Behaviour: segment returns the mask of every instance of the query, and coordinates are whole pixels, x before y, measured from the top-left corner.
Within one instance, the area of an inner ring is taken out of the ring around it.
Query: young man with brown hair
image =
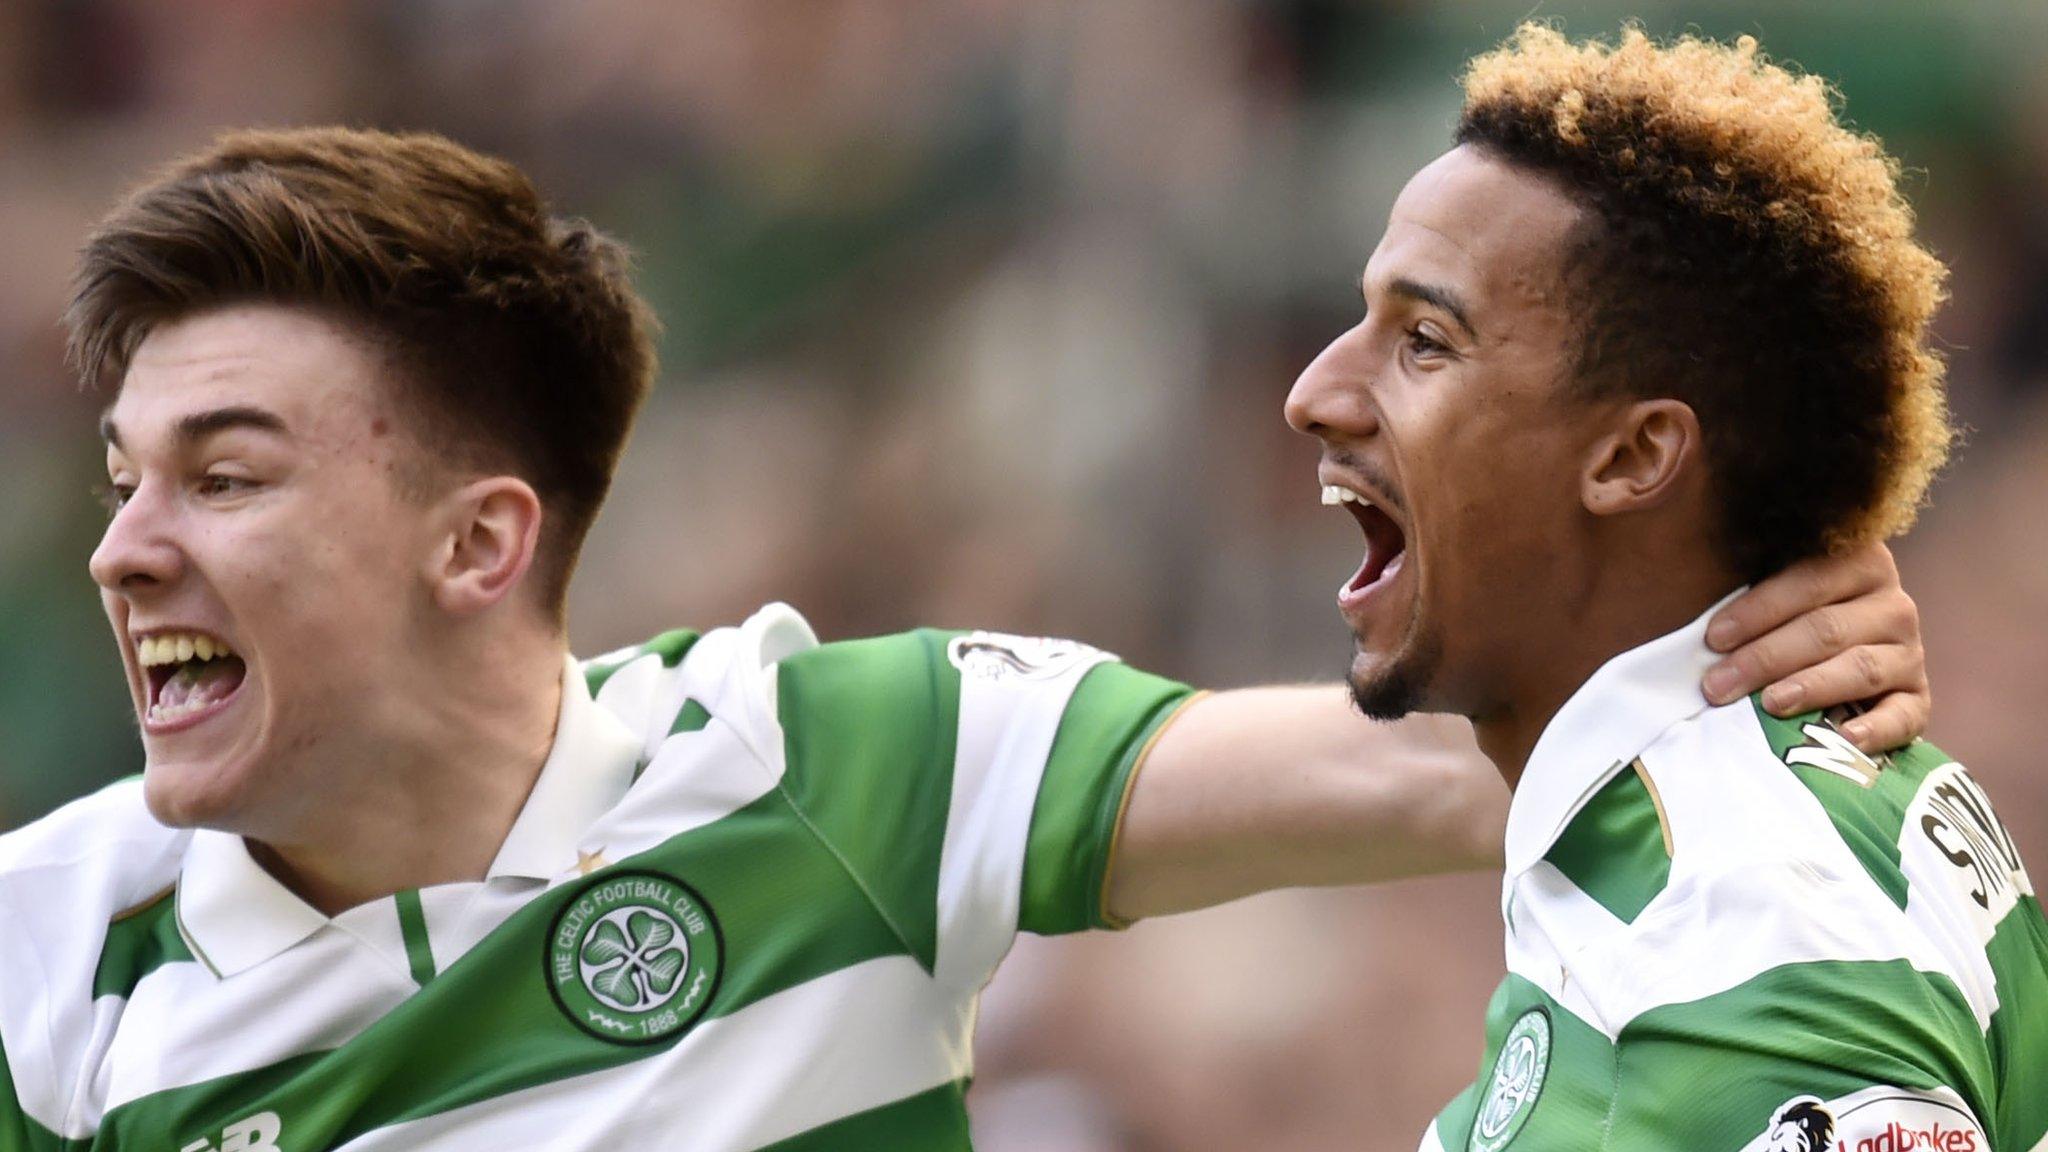
[[[677,631],[585,664],[568,657],[561,594],[653,369],[645,315],[614,244],[550,216],[519,172],[432,137],[320,130],[231,135],[135,192],[87,242],[69,321],[81,367],[116,392],[103,424],[114,514],[93,562],[142,725],[146,771],[0,840],[0,952],[17,978],[0,985],[0,1141],[31,1148],[161,1145],[190,1152],[648,1146],[718,1149],[963,1148],[975,998],[1016,933],[1104,926],[1284,885],[1358,882],[1483,864],[1500,820],[1500,793],[1453,725],[1367,726],[1335,689],[1268,689],[1204,696],[1068,642],[928,631],[823,646],[784,605],[706,635]],[[1926,715],[1915,620],[1882,548],[1792,572],[1735,609],[1735,692],[1799,668],[1814,699],[1881,694],[1872,740],[1909,736]]]
[[[1908,527],[1952,439],[1928,324],[1942,296],[1942,265],[1919,244],[1882,147],[1838,124],[1824,84],[1764,61],[1754,42],[1578,43],[1532,24],[1470,68],[1456,146],[1407,183],[1362,277],[1367,314],[1305,370],[1287,402],[1292,425],[1322,440],[1321,483],[1363,526],[1367,559],[1338,599],[1358,644],[1349,679],[1363,711],[1391,718],[1420,708],[1463,714],[1514,793],[1505,835],[1508,974],[1488,1011],[1483,1077],[1435,1119],[1424,1149],[1680,1149],[2027,1150],[2048,1142],[2048,927],[2011,839],[1966,771],[1923,742],[1874,762],[1820,711],[1782,720],[1747,699],[1707,708],[1696,691],[1713,610],[1743,586],[1804,558],[1865,546]]]

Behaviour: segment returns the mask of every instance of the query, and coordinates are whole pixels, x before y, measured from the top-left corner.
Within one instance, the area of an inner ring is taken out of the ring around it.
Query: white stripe
[[[1639,757],[1664,802],[1675,852],[1666,889],[1628,926],[1615,919],[1605,931],[1584,905],[1590,902],[1563,879],[1532,870],[1516,887],[1515,923],[1521,950],[1510,952],[1510,968],[1563,1002],[1576,990],[1587,1020],[1611,1040],[1636,1016],[1663,1005],[1689,1002],[1736,988],[1771,968],[1802,962],[1905,960],[1918,970],[1956,977],[1955,966],[1872,881],[1813,795],[1772,753],[1752,711],[1746,705],[1713,710],[1669,730]]]
[[[1934,769],[1922,783],[1905,814],[1900,835],[1901,866],[1908,879],[1907,918],[1953,959],[1960,987],[1984,1030],[1999,1007],[1997,980],[1987,950],[2001,920],[2019,906],[2020,896],[2033,894],[2023,866],[2009,870],[2002,855],[2012,847],[2002,823],[1988,830],[1976,821],[1980,811],[1997,824],[1988,799],[1960,765],[1951,762]],[[1966,794],[1974,807],[1957,804],[1951,797]]]
[[[702,1023],[674,1049],[614,1068],[544,1084],[443,1113],[378,1129],[341,1146],[349,1152],[468,1152],[483,1148],[534,1147],[539,1140],[552,1152],[615,1152],[622,1148],[683,1148],[695,1152],[745,1152],[967,1076],[969,1017],[962,1000],[947,995],[908,956],[893,956],[847,967],[753,1003],[729,1016]]]
[[[1538,986],[1563,1008],[1611,1038],[1620,1031],[1618,1023],[1610,1030],[1594,1000],[1588,970],[1577,968],[1577,942],[1606,938],[1626,926],[1597,902],[1584,894],[1549,862],[1541,861],[1507,886],[1516,893],[1513,913],[1515,930],[1507,934],[1507,969]]]
[[[613,862],[653,848],[670,839],[723,818],[777,787],[777,775],[755,757],[733,726],[716,717],[702,730],[668,738],[623,801],[585,832],[584,841],[592,850],[602,848],[606,862]]]
[[[952,987],[977,990],[987,982],[1015,938],[1030,825],[1046,761],[1066,707],[1083,675],[1110,656],[1076,644],[1051,649],[1063,663],[1055,676],[962,673],[953,781],[939,871],[937,976]],[[1044,647],[1050,642],[1030,640],[1019,643]]]
[[[77,1139],[91,1135],[97,1116],[80,1114],[88,1093],[79,1070],[100,1062],[111,1024],[89,993],[111,918],[170,885],[189,834],[162,828],[146,813],[140,781],[124,781],[66,806],[42,820],[0,838],[0,974],[0,1037],[19,1106],[30,1119],[63,1137]]]
[[[0,885],[0,921],[8,926],[0,935],[0,970],[13,975],[0,992],[0,1039],[21,1110],[35,1122],[69,1139],[89,1135],[93,1128],[69,1123],[71,1095],[57,1070],[78,1068],[88,1036],[97,1031],[84,995],[62,998],[49,967],[31,943],[41,934],[14,901],[13,884]],[[84,968],[82,960],[72,972]],[[50,939],[65,940],[61,933]]]
[[[729,647],[719,650],[715,663],[707,652],[707,667],[714,676],[706,706],[713,715],[724,719],[736,729],[742,741],[779,781],[787,766],[778,706],[777,677],[779,662],[818,645],[807,623],[790,606],[777,602],[763,607],[736,630],[720,630],[699,641],[699,646],[730,633]],[[685,666],[692,665],[697,654],[694,648]]]
[[[664,738],[686,691],[679,669],[666,668],[657,654],[647,654],[634,659],[618,668],[607,678],[593,698],[595,703],[624,721],[643,741],[643,756],[652,756]]]
[[[1438,1129],[1436,1121],[1432,1120],[1425,1132],[1422,1140],[1418,1148],[1418,1152],[1445,1152]]]
[[[120,1034],[95,1076],[95,1110],[80,1117],[96,1129],[106,1111],[155,1093],[256,1069],[296,1055],[339,1047],[402,1002],[415,989],[410,980],[345,932],[329,926],[285,954],[228,980],[219,980],[197,962],[178,961],[155,969],[137,986],[120,1015]],[[121,1004],[119,998],[105,997],[101,1003]]]
[[[1565,958],[1551,954],[1510,965],[1514,971],[1556,997],[1563,966],[1595,1007],[1589,1021],[1611,1040],[1635,1017],[1660,1006],[1690,1002],[1734,989],[1772,968],[1805,962],[1906,960],[1925,972],[1929,966],[1896,931],[1899,911],[1862,877],[1847,881],[1776,861],[1677,884],[1672,900],[1644,913],[1627,931],[1588,942]],[[1526,905],[1518,910],[1518,919],[1533,913]]]
[[[1778,1106],[1763,1131],[1742,1148],[1741,1152],[1772,1152],[1786,1145],[1776,1119],[1797,1101],[1816,1102],[1834,1122],[1831,1148],[1848,1150],[1881,1148],[1888,1152],[1910,1152],[1914,1149],[1990,1152],[1990,1145],[1982,1126],[1960,1094],[1943,1085],[1928,1089],[1909,1089],[1886,1085],[1872,1085],[1829,1100],[1820,1100],[1812,1096],[1793,1097]]]

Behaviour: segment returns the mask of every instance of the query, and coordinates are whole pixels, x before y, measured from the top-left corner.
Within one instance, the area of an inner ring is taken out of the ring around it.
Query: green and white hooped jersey
[[[146,815],[138,782],[118,783],[0,841],[0,1149],[183,1152],[683,1148],[698,1152],[967,1149],[964,1106],[977,995],[1019,930],[1055,934],[1105,923],[1100,891],[1128,780],[1149,741],[1191,693],[1078,644],[983,634],[923,632],[821,646],[793,610],[773,604],[736,629],[668,635],[567,671],[555,746],[486,880],[401,893],[325,919],[268,878],[233,835],[165,830]]]
[[[1486,1012],[1487,1043],[1478,1081],[1437,1117],[1422,1143],[1423,1152],[1631,1152],[2041,1152],[2048,1149],[2048,926],[2011,839],[1969,774],[1929,744],[1917,743],[1880,765],[1863,756],[1819,714],[1778,721],[1751,701],[1707,709],[1696,687],[1710,662],[1701,621],[1613,659],[1575,694],[1540,736],[1510,808],[1503,898],[1508,973]]]

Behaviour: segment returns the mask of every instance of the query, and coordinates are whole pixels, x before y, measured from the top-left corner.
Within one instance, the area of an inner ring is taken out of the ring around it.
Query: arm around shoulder
[[[1107,911],[1119,922],[1197,909],[1275,888],[1356,884],[1497,866],[1509,794],[1495,770],[1480,754],[1464,720],[1420,715],[1392,723],[1369,722],[1352,708],[1347,690],[1338,685],[1244,689],[1205,696],[1188,705],[1160,734],[1132,778],[1107,885]]]

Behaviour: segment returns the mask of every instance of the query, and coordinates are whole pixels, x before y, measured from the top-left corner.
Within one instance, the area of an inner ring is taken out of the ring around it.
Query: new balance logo
[[[1880,774],[1880,766],[1831,726],[1817,722],[1803,725],[1801,731],[1809,743],[1788,750],[1785,755],[1786,764],[1811,766],[1846,778],[1865,788],[1872,786]]]
[[[217,1145],[208,1139],[202,1138],[184,1146],[178,1152],[280,1152],[277,1141],[281,1133],[281,1120],[275,1112],[264,1112],[227,1125]]]

